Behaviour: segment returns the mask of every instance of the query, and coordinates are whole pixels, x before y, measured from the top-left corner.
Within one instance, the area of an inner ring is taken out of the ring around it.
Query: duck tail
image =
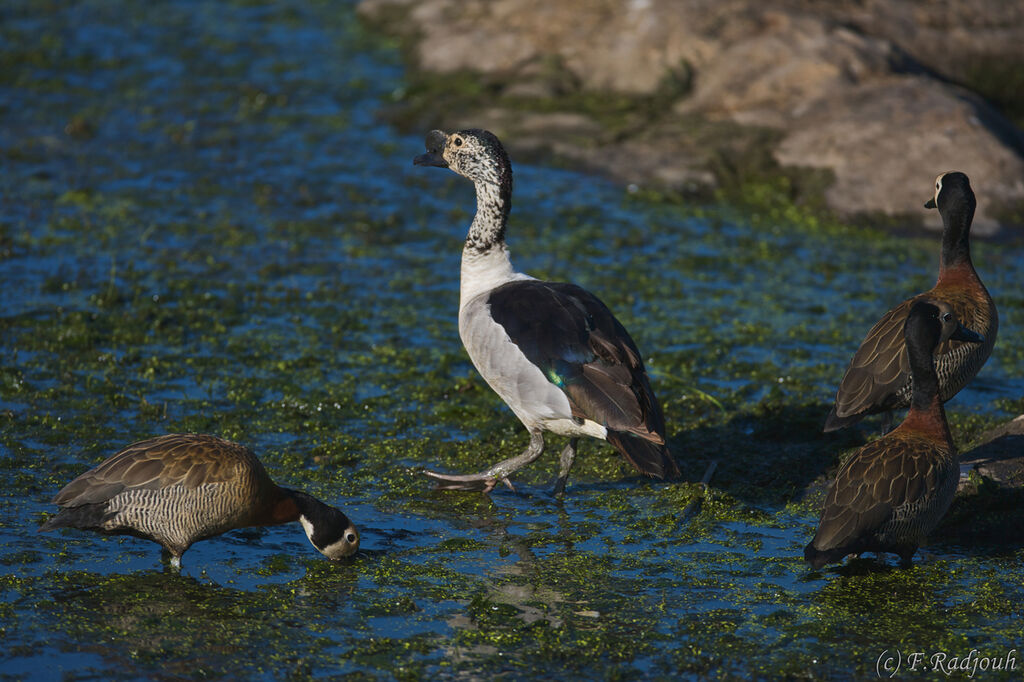
[[[110,517],[105,504],[89,504],[61,509],[56,515],[47,520],[44,524],[40,526],[37,532],[45,532],[60,528],[98,529],[102,527],[102,523]]]
[[[863,413],[854,414],[843,417],[838,416],[836,410],[834,405],[826,419],[822,432],[831,432],[851,426],[861,421],[867,415]]]
[[[680,477],[681,473],[666,444],[652,441],[630,432],[613,431],[608,430],[606,438],[634,468],[645,475],[660,479],[675,479]]]

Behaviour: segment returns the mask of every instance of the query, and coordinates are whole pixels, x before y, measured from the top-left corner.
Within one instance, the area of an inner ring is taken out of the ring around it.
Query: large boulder
[[[973,231],[977,235],[991,235],[999,231],[998,208],[1024,200],[1024,160],[1015,145],[1007,144],[1007,138],[1015,133],[1008,123],[976,96],[953,86],[936,87],[931,78],[907,75],[873,80],[816,102],[789,127],[774,154],[780,164],[824,168],[833,172],[837,181],[825,193],[829,205],[845,215],[872,210],[894,216],[916,210],[932,196],[928,173],[959,169],[969,176],[979,200]],[[943,226],[940,218],[933,214],[926,224],[939,230]]]
[[[927,215],[919,206],[927,198],[933,177],[946,170],[962,170],[971,177],[980,201],[974,232],[990,235],[1024,214],[1024,134],[976,93],[950,81],[982,81],[978,69],[996,69],[995,79],[1014,73],[1006,64],[1024,68],[1024,8],[997,0],[908,0],[824,3],[795,0],[630,0],[362,0],[360,14],[408,38],[415,68],[434,74],[474,73],[501,85],[493,99],[474,110],[443,113],[445,124],[463,124],[466,119],[500,121],[513,150],[521,133],[529,138],[529,148],[557,147],[557,153],[626,181],[678,188],[716,180],[717,145],[736,146],[733,137],[770,144],[769,156],[782,168],[810,168],[830,173],[834,181],[824,194],[828,205],[841,214]],[[586,135],[567,135],[567,117],[550,112],[551,100],[575,93],[605,93],[617,97],[634,97],[648,107],[643,118],[608,135],[593,134],[594,117],[574,113]],[[751,136],[724,134],[713,126],[724,124],[772,132]],[[522,99],[543,98],[547,110],[531,115]],[[515,97],[516,112],[502,116],[503,96]],[[932,215],[924,224],[938,230],[942,223]],[[712,126],[677,124],[698,118]]]

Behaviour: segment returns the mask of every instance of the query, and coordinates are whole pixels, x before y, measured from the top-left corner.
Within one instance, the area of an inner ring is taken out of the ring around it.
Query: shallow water
[[[376,114],[405,87],[397,48],[358,25],[350,6],[292,2],[169,3],[155,11],[142,4],[8,2],[0,10],[0,282],[0,424],[0,674],[6,677],[131,678],[160,677],[442,677],[873,676],[882,651],[1004,654],[1021,646],[1020,548],[979,546],[952,530],[942,531],[911,571],[869,559],[816,574],[800,560],[817,518],[803,490],[875,427],[826,437],[818,433],[836,382],[861,336],[887,306],[932,284],[938,239],[906,239],[853,231],[768,202],[762,208],[652,204],[588,175],[518,163],[510,241],[516,265],[536,275],[575,281],[602,296],[643,348],[686,481],[699,481],[711,459],[720,464],[706,496],[693,484],[657,484],[635,476],[607,447],[586,443],[563,501],[550,497],[560,443],[516,479],[518,493],[435,493],[412,467],[472,471],[525,447],[525,432],[474,372],[459,344],[456,326],[459,251],[474,206],[471,186],[448,172],[411,166],[423,137],[395,132]],[[172,431],[212,432],[252,445],[278,480],[338,505],[359,524],[364,544],[355,561],[331,565],[311,548],[296,525],[239,531],[198,544],[186,554],[180,576],[166,571],[154,544],[71,531],[37,535],[51,496],[71,478],[133,440]],[[995,354],[976,381],[948,405],[956,439],[965,446],[984,428],[1024,410],[1022,246],[977,244],[974,258],[1000,308],[1001,330]],[[936,168],[922,172],[922,202]]]

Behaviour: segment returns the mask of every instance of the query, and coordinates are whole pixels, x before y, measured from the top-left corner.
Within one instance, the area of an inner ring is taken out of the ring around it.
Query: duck
[[[925,208],[937,208],[944,224],[939,272],[935,287],[906,300],[888,311],[870,330],[853,357],[839,385],[834,405],[826,419],[823,431],[828,432],[851,426],[871,414],[883,413],[883,433],[892,424],[892,410],[908,407],[912,394],[909,361],[902,331],[910,309],[920,300],[940,300],[949,304],[958,320],[986,338],[982,344],[971,344],[953,340],[944,343],[936,350],[936,370],[938,374],[941,400],[948,401],[973,379],[992,353],[998,330],[998,316],[995,304],[978,275],[971,259],[969,236],[977,201],[967,175],[957,170],[939,174],[935,181],[934,196],[925,204]]]
[[[491,491],[499,480],[513,490],[510,475],[541,457],[545,432],[570,439],[559,456],[560,464],[554,494],[562,495],[582,437],[608,441],[639,473],[662,480],[681,475],[667,445],[662,409],[652,389],[639,349],[625,328],[598,297],[575,284],[539,280],[514,269],[506,242],[506,227],[511,208],[512,168],[506,151],[494,133],[476,128],[448,133],[435,129],[426,136],[426,152],[413,160],[417,166],[446,168],[474,182],[477,207],[462,250],[458,323],[461,340],[475,368],[526,428],[530,441],[521,454],[503,460],[478,473],[457,475],[424,470],[441,488]]]
[[[353,555],[359,548],[359,532],[343,512],[301,491],[278,487],[249,447],[211,435],[176,432],[133,443],[71,481],[51,501],[61,509],[38,529],[42,532],[64,527],[135,536],[160,544],[169,554],[172,567],[180,568],[182,555],[193,543],[242,527],[276,525],[298,520],[311,544],[327,558],[335,561]]]
[[[804,558],[816,570],[852,554],[867,552],[898,554],[904,567],[909,565],[915,552],[949,508],[959,480],[958,456],[949,429],[941,397],[941,382],[933,355],[937,347],[951,340],[969,344],[984,344],[984,338],[958,321],[951,306],[945,300],[917,300],[910,306],[903,329],[914,384],[908,414],[900,425],[884,436],[863,446],[845,461],[827,495],[816,534],[804,550]]]

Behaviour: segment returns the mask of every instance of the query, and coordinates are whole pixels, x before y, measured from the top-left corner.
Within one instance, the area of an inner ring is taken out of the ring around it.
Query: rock
[[[812,9],[838,22],[848,24],[863,33],[888,40],[919,62],[948,79],[965,84],[975,79],[977,69],[992,61],[1001,62],[1009,68],[1019,68],[1024,62],[1024,41],[1021,36],[1024,25],[1024,4],[999,0],[861,0],[855,3],[845,2],[823,3],[805,0],[792,5]]]
[[[985,433],[981,438],[982,444],[967,452],[961,454],[961,490],[970,485],[968,478],[971,470],[1005,488],[1024,489],[1024,414]]]
[[[970,176],[979,199],[975,234],[992,234],[1018,220],[1024,206],[1024,135],[982,98],[949,80],[983,83],[979,70],[989,69],[993,97],[1014,87],[1015,65],[1024,69],[1024,6],[992,0],[908,0],[819,3],[806,0],[630,0],[362,0],[360,14],[409,39],[417,68],[437,74],[472,72],[502,84],[504,90],[476,111],[441,116],[446,126],[457,120],[503,119],[510,148],[546,149],[625,182],[675,188],[721,182],[722,156],[741,169],[751,159],[735,155],[737,146],[758,158],[769,158],[784,169],[818,169],[835,179],[824,195],[829,207],[843,215],[878,214],[910,216],[932,229],[941,229],[941,220],[918,207],[928,198],[932,179],[943,170],[962,170]],[[575,115],[584,128],[576,135],[565,125],[569,118],[550,114],[550,100],[581,93],[607,93],[610,99],[632,97],[643,114],[617,128],[594,132],[599,115]],[[738,133],[739,146],[727,136],[707,132],[724,123],[773,133]],[[531,97],[546,102],[545,115],[525,114]],[[517,110],[504,117],[494,112],[513,100]],[[766,155],[748,144],[753,140],[771,147]],[[522,134],[530,139],[524,146],[514,139]]]
[[[836,183],[825,192],[828,205],[847,216],[866,209],[892,215],[916,211],[930,228],[942,229],[941,217],[920,207],[930,197],[930,184],[922,185],[924,168],[939,172],[956,169],[968,174],[979,201],[972,234],[993,236],[1000,227],[992,209],[996,196],[1003,202],[1024,201],[1024,157],[1000,139],[1000,129],[1007,126],[984,102],[964,91],[948,86],[939,88],[922,76],[894,76],[851,88],[833,98],[822,100],[798,117],[773,153],[781,165],[826,168],[835,174]]]
[[[831,98],[863,82],[888,75],[898,57],[893,47],[885,41],[868,38],[841,27],[831,26],[816,18],[765,11],[757,26],[747,35],[725,46],[698,72],[696,88],[692,96],[677,102],[676,110],[682,112],[701,112],[714,116],[728,116],[740,123],[786,129],[808,109],[822,100]]]
[[[449,73],[465,70],[515,77],[519,71],[544,56],[556,56],[586,89],[639,94],[654,92],[665,73],[701,53],[704,41],[686,28],[697,14],[697,7],[681,7],[676,11],[651,11],[652,4],[663,10],[670,5],[662,0],[623,2],[612,0],[560,1],[535,0],[365,0],[357,7],[362,16],[387,26],[390,31],[417,36],[415,48],[417,66],[430,72]],[[715,2],[703,2],[699,5],[715,6]]]
[[[965,547],[995,546],[1001,551],[1015,551],[1024,545],[1024,414],[981,435],[982,444],[961,454],[961,478],[956,497],[936,535],[945,541]]]

